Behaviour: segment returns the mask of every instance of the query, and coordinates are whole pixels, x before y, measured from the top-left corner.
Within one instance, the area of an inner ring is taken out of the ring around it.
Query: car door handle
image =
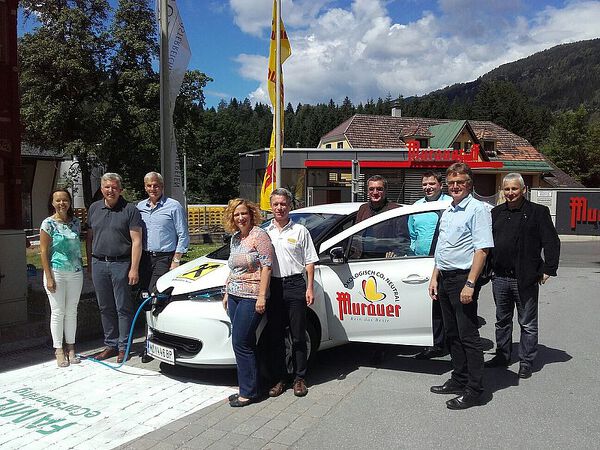
[[[421,284],[426,282],[429,281],[429,277],[423,277],[417,274],[411,274],[407,276],[408,277],[402,279],[401,281],[407,284]]]

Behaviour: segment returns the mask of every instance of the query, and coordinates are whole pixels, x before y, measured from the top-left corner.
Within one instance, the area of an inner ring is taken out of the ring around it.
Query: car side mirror
[[[334,264],[342,264],[346,262],[346,257],[345,259],[344,251],[342,247],[335,247],[330,250],[330,254],[331,262]]]

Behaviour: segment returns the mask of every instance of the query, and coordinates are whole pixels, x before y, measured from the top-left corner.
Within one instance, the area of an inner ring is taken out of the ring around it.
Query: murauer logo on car
[[[376,276],[370,275],[360,283],[362,296],[368,303],[360,301],[353,302],[351,292],[336,292],[339,310],[338,314],[341,321],[343,321],[347,315],[352,320],[372,321],[389,320],[390,318],[399,317],[401,307],[399,304],[385,303],[383,301],[387,296],[385,292],[379,291]],[[386,282],[382,284],[392,291],[392,297],[396,297],[397,291],[392,282],[387,278],[381,274],[380,278]]]

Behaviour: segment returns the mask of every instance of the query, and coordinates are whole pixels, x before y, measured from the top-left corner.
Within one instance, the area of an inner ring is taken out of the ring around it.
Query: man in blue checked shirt
[[[451,205],[444,211],[440,220],[439,236],[435,253],[435,264],[429,287],[429,294],[433,301],[440,301],[447,343],[451,354],[453,370],[450,379],[440,386],[431,386],[431,392],[439,394],[454,394],[459,396],[445,402],[449,409],[465,409],[480,404],[483,391],[482,383],[484,363],[483,353],[478,328],[477,303],[480,286],[477,282],[482,271],[490,248],[494,247],[490,213],[483,203],[472,197],[473,175],[469,166],[463,163],[454,163],[447,169],[446,180],[452,201]]]
[[[179,202],[164,195],[164,183],[162,175],[156,172],[150,172],[144,176],[144,184],[148,199],[140,201],[137,206],[142,218],[143,234],[143,251],[140,266],[140,288],[151,292],[155,290],[157,280],[170,270],[179,266],[182,255],[188,251],[189,237],[186,212]]]

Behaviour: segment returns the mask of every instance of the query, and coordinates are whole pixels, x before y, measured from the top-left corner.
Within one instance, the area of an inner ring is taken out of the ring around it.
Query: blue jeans
[[[256,358],[256,330],[263,316],[255,311],[256,299],[244,298],[232,295],[228,295],[228,312],[232,325],[232,343],[237,365],[237,372],[240,396],[248,398],[254,398],[258,397],[259,393],[258,385],[259,381],[259,376]]]
[[[98,302],[104,334],[104,342],[107,347],[125,350],[132,322],[134,306],[131,296],[131,288],[128,283],[128,274],[130,266],[130,261],[107,262],[93,258],[92,263],[92,276]]]
[[[492,287],[494,299],[496,306],[496,319],[495,330],[497,348],[495,352],[510,362],[512,346],[513,318],[514,310],[516,305],[518,321],[521,331],[519,349],[519,357],[522,364],[531,366],[537,354],[538,334],[538,299],[539,287],[536,283],[529,288],[520,291],[515,278],[495,276],[492,280]]]

